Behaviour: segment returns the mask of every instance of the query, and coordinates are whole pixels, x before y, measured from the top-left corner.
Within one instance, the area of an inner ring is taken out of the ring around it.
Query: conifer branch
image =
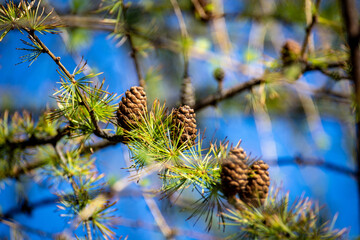
[[[78,88],[76,88],[78,94],[81,100],[84,105],[90,116],[91,121],[95,128],[94,133],[97,137],[104,138],[110,141],[123,142],[124,140],[123,136],[119,135],[114,135],[108,134],[105,132],[100,128],[95,116],[93,109],[90,108],[89,104],[81,92],[80,92]],[[60,57],[56,57],[50,50],[37,36],[33,30],[27,30],[26,28],[27,33],[37,42],[52,59],[59,67],[72,82],[72,83],[76,83],[75,76],[68,71],[60,61]]]

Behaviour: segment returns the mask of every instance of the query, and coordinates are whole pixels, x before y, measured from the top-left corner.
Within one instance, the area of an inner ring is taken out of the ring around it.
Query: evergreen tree
[[[26,53],[21,58],[21,63],[29,63],[29,72],[42,54],[58,66],[59,81],[53,95],[56,103],[40,114],[24,111],[20,113],[2,110],[0,122],[0,178],[2,182],[12,178],[19,183],[30,180],[42,184],[49,182],[48,187],[54,193],[61,215],[68,224],[62,232],[52,234],[30,228],[11,219],[16,212],[30,213],[42,204],[28,203],[24,196],[19,207],[0,214],[0,222],[11,227],[15,239],[25,238],[25,234],[31,232],[40,236],[59,239],[92,239],[99,238],[110,239],[122,237],[115,231],[122,217],[117,215],[117,208],[122,208],[117,200],[131,182],[144,185],[147,178],[155,187],[151,193],[141,186],[141,193],[155,220],[156,227],[166,239],[174,239],[179,236],[201,238],[194,232],[190,234],[165,221],[154,199],[158,197],[188,211],[189,217],[206,224],[207,238],[220,226],[225,235],[237,239],[338,239],[347,237],[348,229],[334,229],[335,218],[324,219],[318,205],[304,196],[294,201],[272,181],[271,171],[274,161],[253,157],[240,144],[218,139],[207,140],[209,133],[204,131],[197,118],[201,110],[214,106],[225,111],[234,111],[240,107],[233,97],[240,95],[237,100],[244,101],[253,113],[261,115],[295,113],[301,105],[310,125],[319,120],[318,108],[339,117],[346,117],[354,122],[357,152],[360,140],[358,105],[360,98],[360,79],[359,26],[355,0],[344,0],[339,2],[266,0],[235,2],[230,1],[229,6],[241,5],[238,13],[224,8],[225,0],[158,1],[133,1],[113,0],[93,1],[71,0],[71,11],[55,11],[50,1],[23,1],[8,1],[0,6],[0,40],[5,40],[10,31],[17,31],[29,39],[19,41],[23,46],[17,49]],[[95,71],[82,59],[72,71],[43,39],[44,35],[56,39],[62,36],[70,54],[78,48],[90,34],[98,30],[106,31],[118,47],[128,47],[138,82],[123,93],[116,93],[108,87],[105,79],[100,81],[101,74]],[[111,181],[99,170],[93,153],[114,145],[123,145],[129,152],[131,158],[119,157],[128,166],[118,170],[130,176]],[[227,29],[227,23],[239,24],[244,19],[251,20],[254,25],[249,34],[249,45],[245,55],[246,65],[234,56],[238,34]],[[213,71],[212,86],[196,86],[197,69],[191,69],[193,57],[203,59]],[[302,26],[303,41],[288,40],[281,43],[272,31],[286,23],[293,27]],[[360,174],[320,160],[294,157],[293,164],[318,165],[355,177],[359,184]],[[328,83],[318,89],[308,87],[303,79],[303,75],[315,71],[327,77]],[[238,72],[256,76],[236,84],[227,83],[228,73],[233,74]],[[154,55],[158,51],[167,69],[160,70],[147,66],[145,59],[157,59]],[[214,44],[222,53],[214,64],[207,44]],[[314,48],[314,32],[322,37],[323,48]],[[351,87],[350,93],[338,90],[335,85],[344,83]],[[134,222],[129,226],[149,228],[144,224]],[[162,73],[170,82],[158,83]],[[266,44],[271,44],[270,51],[259,51]],[[193,201],[189,204],[183,195],[190,196]],[[278,59],[260,55],[274,55],[275,50]],[[356,153],[356,163],[360,164],[360,154]],[[301,91],[310,92],[314,99],[309,97]],[[343,15],[344,25],[337,21]],[[246,141],[250,136],[238,136]],[[345,111],[337,106],[353,110]]]

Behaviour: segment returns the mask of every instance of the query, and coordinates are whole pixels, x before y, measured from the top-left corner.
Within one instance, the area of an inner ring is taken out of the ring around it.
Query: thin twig
[[[181,10],[178,4],[177,0],[170,0],[170,1],[172,5],[176,16],[179,23],[181,34],[184,39],[187,39],[189,36],[186,26],[185,21],[182,14]]]
[[[166,221],[161,212],[154,199],[147,194],[143,194],[145,201],[149,208],[159,228],[162,233],[166,238],[167,239],[174,239],[174,237],[173,237],[175,232],[167,225]]]
[[[194,108],[194,110],[200,110],[208,106],[215,105],[220,101],[230,98],[246,90],[249,90],[256,86],[266,82],[265,79],[261,78],[254,78],[246,82],[242,83],[241,83],[221,92],[223,93],[220,94],[216,93],[217,94],[212,94],[205,98],[197,102]],[[302,64],[304,65],[303,68],[302,73],[304,73],[310,71],[317,70],[321,71],[321,68],[314,65],[303,60]],[[336,68],[344,66],[344,62],[329,62],[327,66],[330,68]],[[334,93],[334,96],[336,96],[341,98],[346,97],[341,94],[338,94]],[[327,92],[331,95],[331,91]],[[347,78],[347,76],[345,77],[343,78]]]
[[[40,230],[36,229],[11,221],[3,219],[0,218],[0,223],[2,223],[12,228],[19,229],[23,230],[23,231],[32,233],[42,237],[42,238],[46,238],[53,239],[53,234]]]
[[[97,142],[93,144],[87,145],[82,149],[82,153],[93,153],[102,149],[106,148],[110,146],[114,146],[118,143],[116,142],[106,140],[102,140],[102,141]]]
[[[79,188],[75,181],[74,176],[67,173],[65,173],[67,178],[70,183],[77,200],[78,202],[79,196]],[[54,147],[56,153],[60,159],[62,165],[65,166],[67,165],[68,161],[64,155],[61,148],[60,149],[60,144],[56,144]]]
[[[304,39],[301,50],[301,59],[304,59],[306,50],[309,43],[310,38],[311,34],[311,32],[313,28],[317,22],[318,18],[319,5],[320,5],[321,0],[316,0],[315,8],[315,12],[313,13],[311,22],[307,25],[306,30],[305,36]]]
[[[195,99],[194,92],[192,84],[191,79],[189,76],[189,49],[190,49],[188,45],[189,34],[187,30],[184,18],[179,5],[178,4],[177,0],[170,0],[171,3],[173,7],[174,11],[175,14],[179,23],[181,33],[181,37],[184,45],[183,46],[184,71],[182,81],[183,79],[181,94],[181,104],[186,105],[184,104],[191,106],[192,108],[195,103]],[[186,101],[186,99],[190,99],[194,101]]]
[[[85,222],[87,233],[88,240],[92,240],[92,237],[90,224],[88,220],[85,221]]]
[[[222,52],[226,54],[226,59],[228,63],[231,63],[230,51],[232,48],[224,16],[224,4],[222,0],[218,0],[213,2],[214,6],[214,15],[219,17],[211,18],[212,28],[213,29],[212,33],[215,40],[218,44]]]
[[[337,91],[332,90],[326,85],[320,87],[315,89],[310,87],[308,84],[302,82],[298,82],[291,84],[289,84],[289,87],[294,88],[298,91],[303,91],[307,92],[316,98],[330,98],[334,101],[337,101],[349,104],[350,103],[351,103],[350,99],[351,95],[348,93]]]
[[[139,62],[137,55],[137,51],[138,52],[134,44],[132,35],[131,35],[129,30],[127,30],[125,34],[126,38],[127,38],[131,49],[131,53],[130,56],[132,57],[134,64],[136,72],[138,78],[139,86],[145,88],[145,81],[142,75]],[[125,17],[126,15],[127,7],[125,6],[123,1],[121,1],[121,5],[123,12],[123,19],[125,23],[126,21]],[[117,23],[115,23],[115,26],[114,31],[117,31],[117,27],[116,29]]]
[[[31,214],[31,212],[35,209],[43,207],[50,205],[54,205],[59,202],[59,198],[57,197],[48,197],[31,203],[27,203],[26,208],[25,210],[23,205],[17,205],[0,214],[0,218],[4,218],[8,219],[13,218],[17,215],[27,213]],[[128,189],[125,191],[118,192],[117,191],[116,196],[123,199],[124,198],[138,198],[143,197],[143,192],[141,191],[136,190],[132,189]],[[110,191],[114,190],[111,187],[110,190],[105,190],[101,193],[107,196],[111,196],[114,194]],[[66,199],[71,198],[75,195],[73,193],[69,193],[61,196]],[[98,190],[94,190],[92,191],[94,192],[90,191],[90,195],[97,193],[98,193]],[[127,182],[131,182],[127,178]]]
[[[145,192],[143,192],[143,196],[146,203],[149,208],[156,223],[162,233],[166,239],[173,239],[176,234],[169,226],[166,221],[158,207],[155,201]],[[154,171],[158,170],[157,171],[163,167],[162,164],[158,163],[148,167]],[[129,168],[130,166],[130,160],[128,155],[124,155],[125,163],[126,163]],[[133,178],[138,178],[134,172],[130,172],[130,177]]]
[[[184,66],[184,70],[183,79],[186,79],[189,75],[189,47],[187,42],[189,38],[189,34],[188,34],[185,22],[180,8],[178,4],[177,0],[170,0],[173,6],[174,11],[179,23],[181,33],[181,37],[184,45],[186,46],[182,48],[183,50]]]
[[[270,160],[264,160],[270,165],[294,165],[294,164],[300,167],[304,166],[312,166],[322,168],[345,175],[345,176],[349,176],[355,179],[357,175],[357,171],[350,169],[349,168],[337,165],[324,161],[326,160],[315,158],[305,158],[301,156],[297,156],[295,157],[281,157],[277,160],[276,161]]]
[[[239,93],[244,92],[242,91],[248,90],[261,83],[264,83],[265,81],[266,80],[262,79],[255,78],[243,83],[236,85],[229,89],[223,91],[221,95],[215,94],[210,95],[196,104],[194,108],[195,111],[201,110],[201,109],[211,105],[214,105],[219,101],[230,98],[234,96]]]
[[[140,67],[139,61],[137,57],[137,51],[134,45],[132,36],[128,33],[127,32],[126,36],[129,42],[129,43],[131,50],[131,54],[130,54],[133,60],[136,71],[137,76],[138,78],[139,86],[143,87],[144,89],[145,85],[145,80],[143,79]]]
[[[121,217],[116,223],[119,225],[126,227],[133,228],[140,228],[151,231],[159,231],[159,229],[157,225],[151,222],[147,222],[140,220],[126,219],[128,218]],[[222,238],[216,237],[209,234],[199,232],[192,230],[177,228],[176,229],[172,230],[176,232],[178,236],[185,236],[192,239],[205,240],[219,240],[224,238]]]
[[[342,79],[348,80],[352,77],[347,75],[342,75],[341,73],[328,70],[331,68],[341,68],[345,66],[345,62],[330,62],[325,65],[327,67],[318,66],[305,61],[301,62],[305,65],[304,70],[304,72],[316,71],[320,71],[320,72],[336,81],[337,80],[344,80]]]

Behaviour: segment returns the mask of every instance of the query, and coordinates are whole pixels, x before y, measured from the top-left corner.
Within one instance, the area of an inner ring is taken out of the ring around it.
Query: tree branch
[[[0,223],[2,223],[10,227],[10,228],[19,229],[23,230],[23,231],[32,233],[37,235],[41,237],[42,238],[46,238],[53,239],[54,235],[50,233],[40,230],[27,226],[17,223],[16,222],[3,219],[0,218]]]
[[[351,79],[351,76],[345,75],[343,75],[337,72],[331,71],[328,69],[333,68],[341,68],[345,66],[345,62],[330,62],[326,64],[326,67],[315,65],[305,61],[301,62],[305,65],[304,70],[304,72],[315,71],[319,71],[325,75],[333,79],[334,80],[341,80],[345,79],[347,80]]]
[[[40,160],[34,160],[36,161],[28,162],[20,166],[21,165],[16,165],[9,171],[4,171],[2,174],[0,171],[0,181],[1,179],[10,178],[17,178],[24,174],[26,174],[32,171],[44,166],[44,165],[48,164],[48,161]]]
[[[129,44],[131,49],[131,54],[130,54],[133,60],[136,71],[137,76],[138,78],[139,86],[143,87],[144,89],[145,85],[145,80],[143,79],[140,67],[139,61],[137,57],[137,51],[134,45],[132,36],[128,33],[127,32],[126,36],[128,39]]]
[[[18,140],[8,141],[4,144],[0,144],[0,149],[5,147],[6,146],[10,146],[10,148],[17,149],[15,148],[23,149],[36,146],[48,144],[55,144],[59,141],[65,136],[69,133],[69,128],[67,125],[67,127],[60,129],[57,130],[57,134],[53,136],[43,137],[38,137],[34,136],[34,135],[29,138],[25,140]]]
[[[134,220],[121,217],[117,223],[119,225],[131,228],[140,228],[145,229],[151,231],[159,231],[159,229],[157,225],[153,223],[147,222],[140,220]],[[192,239],[205,240],[219,240],[224,238],[222,238],[216,237],[209,234],[208,234],[186,229],[177,228],[172,230],[175,231],[178,236],[185,236]]]
[[[215,105],[218,102],[232,97],[239,93],[244,92],[242,91],[248,90],[254,87],[255,86],[265,82],[265,80],[263,79],[259,79],[255,78],[243,83],[241,83],[229,89],[225,90],[219,95],[218,93],[210,95],[197,103],[196,104],[194,108],[195,111],[201,110],[201,109],[211,105]]]
[[[154,199],[147,194],[144,193],[143,195],[144,199],[152,214],[157,225],[162,233],[166,239],[171,240],[169,239],[174,239],[174,235],[176,235],[176,231],[175,231],[171,228],[170,228],[161,212]]]
[[[315,13],[313,13],[311,22],[307,25],[306,30],[306,32],[303,43],[301,50],[301,59],[304,59],[306,50],[310,40],[311,32],[313,28],[317,22],[318,14],[319,7],[321,0],[316,0]]]
[[[220,94],[217,93],[209,95],[209,96],[202,100],[197,102],[194,108],[195,111],[200,110],[206,107],[212,105],[216,105],[220,101],[230,98],[238,94],[243,92],[243,91],[252,89],[253,87],[266,82],[264,78],[255,78],[248,81],[234,86],[224,91]],[[302,61],[303,67],[302,73],[310,71],[317,70],[323,72],[322,67],[314,65],[305,61]],[[341,62],[329,62],[327,65],[328,68],[336,68],[344,66],[345,63]],[[334,96],[341,98],[344,97],[343,95],[334,93]],[[340,76],[340,79],[348,79],[348,76]],[[328,93],[332,93],[330,90]],[[324,93],[326,92],[321,92]]]
[[[304,158],[300,156],[297,156],[293,158],[292,157],[286,158],[287,157],[281,158],[277,159],[279,160],[273,161],[265,161],[270,165],[296,165],[300,167],[305,166],[311,166],[323,168],[341,174],[352,177],[352,178],[356,179],[357,173],[357,171],[350,169],[349,168],[337,165],[327,162],[325,160],[317,158]]]
[[[88,220],[85,221],[86,228],[88,239],[88,240],[92,240],[92,237],[90,224]]]
[[[94,133],[97,137],[104,138],[110,141],[123,142],[124,140],[123,136],[117,135],[112,135],[108,134],[105,132],[100,128],[95,116],[93,109],[91,109],[87,101],[83,95],[79,90],[80,89],[76,88],[77,92],[78,93],[81,100],[84,105],[90,116],[91,121],[95,128]],[[60,57],[56,57],[50,50],[35,34],[33,30],[31,30],[25,29],[25,30],[33,40],[37,42],[43,49],[44,52],[47,53],[60,68],[69,79],[74,83],[76,83],[75,77],[68,71],[60,61]]]

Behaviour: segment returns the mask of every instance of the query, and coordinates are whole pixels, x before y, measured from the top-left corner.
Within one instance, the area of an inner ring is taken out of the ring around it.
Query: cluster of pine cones
[[[129,131],[132,129],[136,128],[137,124],[142,121],[147,113],[147,102],[146,93],[143,88],[138,86],[134,86],[127,90],[124,97],[123,96],[120,102],[117,112],[117,119],[118,125],[125,129]],[[174,139],[178,142],[178,146],[180,146],[186,142],[190,146],[194,145],[197,134],[195,114],[193,109],[187,105],[184,105],[172,111],[172,119],[173,125],[172,134]]]
[[[242,201],[248,205],[256,207],[263,205],[269,191],[270,179],[268,169],[268,165],[261,160],[253,162],[249,167],[247,154],[242,147],[236,147],[231,149],[226,159],[224,159],[222,163],[221,180],[221,184],[223,192],[227,198],[235,197],[237,195]]]

